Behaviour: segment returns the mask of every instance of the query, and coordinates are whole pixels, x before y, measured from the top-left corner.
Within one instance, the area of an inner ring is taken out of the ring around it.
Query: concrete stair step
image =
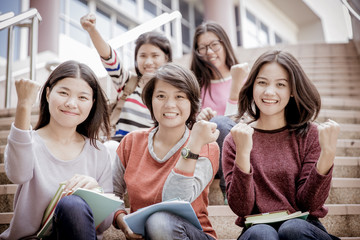
[[[347,123],[360,124],[360,111],[356,110],[348,110],[330,109],[321,109],[319,115],[317,119],[317,121],[322,122],[328,119],[331,119],[338,122],[339,123]]]
[[[321,220],[321,221],[329,232],[344,239],[360,239],[360,204],[327,204],[329,211],[327,216]],[[235,225],[236,216],[227,205],[208,206],[209,217],[213,226],[217,233],[219,239],[235,239],[240,235],[242,228]],[[111,226],[104,234],[104,239],[108,240],[117,239],[125,239],[123,234],[118,230]],[[10,212],[0,213],[0,229],[6,230],[13,214]]]
[[[341,204],[345,203],[350,204],[360,204],[360,178],[338,178],[334,177],[332,180],[332,184],[328,199],[327,199],[326,203],[331,204]],[[13,207],[13,198],[15,193],[18,185],[9,183],[10,184],[0,184],[0,199],[3,199],[0,202],[0,212],[5,212],[12,211]],[[210,187],[209,196],[209,205],[224,205],[224,198],[219,186],[219,179],[214,179],[214,180]]]
[[[360,204],[360,178],[333,178],[331,187],[329,195],[325,203],[328,204]]]
[[[356,75],[349,75],[339,76],[331,75],[313,74],[307,74],[309,78],[312,82],[335,82],[339,83],[339,79],[341,79],[341,82],[358,82],[360,78]]]
[[[0,145],[0,163],[3,163],[4,161],[4,157],[5,145]]]
[[[360,139],[339,139],[337,143],[336,157],[337,156],[346,156],[350,157],[351,156],[353,157],[360,156]]]
[[[6,109],[0,109],[0,118],[7,117],[11,117],[15,115],[16,109],[17,108],[10,108]],[[35,115],[39,113],[39,108],[38,106],[34,106],[32,109],[32,115]]]
[[[341,72],[345,74],[345,75],[350,74],[360,74],[360,70],[358,64],[359,63],[355,63],[351,64],[347,62],[337,63],[327,62],[329,63],[322,63],[312,62],[314,63],[308,62],[303,62],[302,65],[303,68],[307,74],[313,73],[336,72]]]
[[[7,117],[1,117],[0,120],[0,130],[8,130],[10,129],[11,125],[14,121],[14,116],[9,116]],[[31,123],[33,127],[35,126],[38,120],[38,114],[37,116],[36,114],[31,116]]]
[[[321,96],[330,96],[339,97],[343,96],[348,97],[356,97],[356,98],[360,97],[360,92],[359,88],[339,89],[327,88],[329,89],[322,88],[318,90]]]
[[[360,178],[360,157],[338,157],[340,156],[336,157],[334,162],[333,177],[336,178]]]
[[[357,83],[353,81],[350,81],[345,83],[340,86],[334,82],[327,82],[320,81],[316,82],[313,82],[319,91],[323,90],[321,89],[327,89],[325,90],[332,89],[339,89],[343,90],[356,89],[360,89],[360,83]]]
[[[360,111],[360,98],[352,98],[334,97],[322,97],[322,107],[323,109],[332,110],[336,109],[339,110],[349,110]]]
[[[333,177],[336,178],[360,178],[360,157],[341,157],[339,156],[335,158],[334,164]],[[0,184],[12,184],[10,180],[6,176],[4,163],[0,163]],[[218,181],[216,178],[214,181]]]

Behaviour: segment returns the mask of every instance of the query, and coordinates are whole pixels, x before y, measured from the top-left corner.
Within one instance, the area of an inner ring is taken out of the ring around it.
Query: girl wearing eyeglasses
[[[198,80],[201,88],[202,110],[197,117],[198,120],[205,120],[217,123],[220,135],[217,141],[221,150],[222,144],[225,137],[236,123],[231,117],[227,117],[237,112],[237,107],[238,95],[243,84],[248,74],[248,67],[247,63],[241,64],[237,60],[229,39],[223,28],[218,24],[214,22],[205,22],[197,27],[194,34],[192,55],[191,68]],[[220,166],[216,177],[220,178],[220,187],[225,197],[225,183],[222,172],[221,163],[221,152],[220,150]]]

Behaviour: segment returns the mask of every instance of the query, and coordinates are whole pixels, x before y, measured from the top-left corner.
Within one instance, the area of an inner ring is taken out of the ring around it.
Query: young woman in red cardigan
[[[241,91],[239,97],[239,116],[247,114],[253,119],[248,123],[241,122],[234,126],[224,142],[223,151],[223,167],[229,206],[238,217],[236,224],[243,227],[246,215],[282,210],[310,212],[307,220],[294,219],[272,226],[264,224],[255,225],[243,231],[239,239],[315,239],[328,240],[337,238],[328,234],[318,219],[324,217],[328,211],[324,206],[325,201],[329,193],[337,140],[340,129],[338,124],[331,120],[318,124],[312,122],[317,116],[320,110],[321,102],[320,96],[316,88],[308,78],[298,62],[291,54],[281,51],[271,51],[263,54],[257,59],[252,68],[248,79]]]
[[[168,63],[158,69],[145,86],[142,93],[142,99],[150,111],[155,127],[148,129],[134,131],[126,135],[122,140],[117,151],[118,157],[114,165],[113,175],[114,193],[121,197],[127,192],[129,197],[130,211],[133,212],[141,208],[164,201],[176,198],[190,202],[198,218],[203,230],[198,229],[187,221],[176,215],[165,212],[159,212],[150,216],[145,225],[145,236],[137,235],[124,223],[123,218],[127,213],[124,208],[116,212],[114,218],[114,226],[121,229],[129,240],[139,238],[162,240],[173,239],[216,239],[216,234],[210,223],[207,210],[209,187],[218,169],[219,159],[219,148],[216,142],[219,132],[215,123],[204,121],[196,121],[196,116],[200,108],[200,88],[196,79],[190,70],[174,64]]]

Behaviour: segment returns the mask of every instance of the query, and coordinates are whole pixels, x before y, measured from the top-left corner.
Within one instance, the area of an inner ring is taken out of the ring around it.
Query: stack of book
[[[290,219],[297,218],[303,219],[306,220],[309,214],[309,212],[303,212],[299,211],[292,213],[291,213],[287,210],[280,210],[282,211],[277,211],[273,212],[258,214],[245,216],[245,227],[248,228],[256,224],[273,224],[283,222]]]

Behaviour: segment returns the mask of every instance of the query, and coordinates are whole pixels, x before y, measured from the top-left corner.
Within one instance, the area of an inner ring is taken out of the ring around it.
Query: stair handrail
[[[175,28],[174,32],[175,38],[181,43],[175,44],[174,54],[178,54],[182,55],[182,45],[181,20],[182,16],[179,11],[174,11],[170,13],[164,13],[135,27],[128,31],[108,41],[109,45],[116,49],[120,48],[128,43],[135,41],[140,35],[146,32],[154,30],[174,20],[175,20]]]
[[[360,16],[351,6],[347,1],[348,0],[341,0],[343,4],[354,17],[359,21],[360,21]]]
[[[37,10],[33,8],[29,10],[7,19],[0,22],[0,30],[4,29],[10,26],[16,25],[21,22],[25,20],[32,19],[30,18],[37,17],[41,22],[42,18]],[[3,14],[1,16],[8,14],[14,14],[11,12]]]
[[[29,27],[30,31],[30,79],[35,81],[35,77],[36,69],[35,70],[36,63],[36,59],[38,44],[38,24],[42,19],[37,9],[32,8],[28,10],[13,17],[13,13],[5,13],[5,16],[2,15],[4,20],[0,22],[0,30],[8,28],[7,54],[6,71],[6,78],[5,101],[5,108],[11,108],[11,82],[12,74],[13,52],[13,30],[15,26],[24,27]]]

